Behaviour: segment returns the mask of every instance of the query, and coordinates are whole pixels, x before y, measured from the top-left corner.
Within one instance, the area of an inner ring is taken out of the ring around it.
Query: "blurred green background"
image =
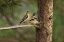
[[[25,15],[26,11],[30,11],[32,13],[30,14],[37,13],[37,0],[0,0],[0,27],[2,27],[14,25],[18,25],[24,15]],[[53,30],[53,42],[64,42],[64,0],[54,0],[53,4],[54,3],[53,7],[54,5],[53,11],[54,15],[53,18],[54,18],[53,21],[54,19]],[[30,42],[35,42],[36,38],[36,31],[34,27],[31,27],[27,28],[18,30],[22,33],[20,34],[24,34],[23,35],[21,39],[21,42],[27,42],[28,39],[29,41]],[[12,29],[8,30],[0,30],[0,42],[18,42],[18,41],[15,36],[16,36],[16,34],[14,30]],[[24,37],[23,38],[23,36],[24,36]],[[25,38],[26,38],[26,39],[25,40]]]
[[[53,11],[53,15],[54,13],[53,19],[54,17],[53,21],[54,19],[53,28],[53,42],[64,42],[64,0],[54,0],[53,4],[54,2],[53,8],[54,6]]]
[[[30,11],[31,14],[36,13],[37,13],[37,1],[35,0],[0,0],[0,27],[4,27],[14,25],[18,25],[22,19],[22,17],[27,13],[25,12]],[[21,39],[20,42],[35,42],[36,38],[36,32],[35,34],[36,31],[34,27],[31,27],[27,28],[27,27],[23,29],[19,29],[20,34],[21,32],[21,37],[18,37]],[[19,42],[17,38],[16,40],[16,35],[19,36],[19,34],[15,34],[17,33],[12,29],[8,30],[0,30],[0,42]],[[25,22],[24,24],[26,24]]]

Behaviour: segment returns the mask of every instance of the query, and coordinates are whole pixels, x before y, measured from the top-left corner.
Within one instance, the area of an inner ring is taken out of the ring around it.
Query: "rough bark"
[[[53,18],[53,0],[37,0],[38,4],[38,18],[39,22],[44,22],[42,23],[41,23],[39,28],[40,29],[36,28],[36,42],[52,42],[52,31],[53,21],[52,16]]]

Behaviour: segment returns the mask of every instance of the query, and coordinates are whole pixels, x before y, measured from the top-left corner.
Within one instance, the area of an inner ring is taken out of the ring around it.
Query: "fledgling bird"
[[[43,24],[43,22],[39,22],[36,17],[35,14],[35,12],[30,18],[29,22],[33,25],[35,26],[33,27],[40,27],[41,25],[39,24]]]
[[[29,20],[30,16],[30,12],[28,11],[27,10],[26,14],[21,21],[19,25],[24,22],[28,20]]]
[[[35,16],[35,12],[32,17],[31,15],[29,22],[33,25],[36,25],[40,23],[38,22],[36,17]]]

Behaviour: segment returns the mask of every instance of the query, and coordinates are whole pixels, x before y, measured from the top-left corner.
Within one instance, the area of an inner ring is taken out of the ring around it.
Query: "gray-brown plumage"
[[[29,20],[32,25],[35,25],[40,23],[38,22],[36,17],[35,14],[35,12],[30,18],[30,20]]]

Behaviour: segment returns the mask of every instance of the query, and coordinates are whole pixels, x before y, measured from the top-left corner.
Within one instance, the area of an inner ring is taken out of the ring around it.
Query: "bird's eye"
[[[30,21],[34,20],[35,19],[31,19]]]
[[[35,20],[33,19],[32,19],[30,20]]]

